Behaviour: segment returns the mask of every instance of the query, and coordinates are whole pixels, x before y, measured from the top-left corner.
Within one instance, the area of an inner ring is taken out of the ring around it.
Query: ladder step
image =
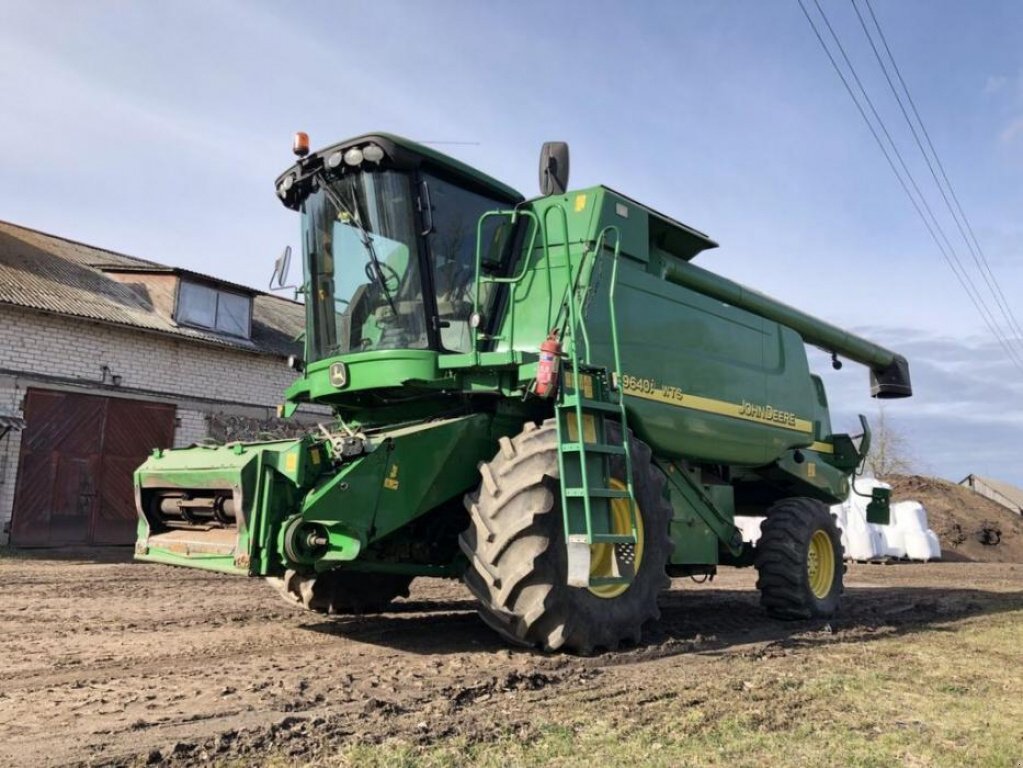
[[[591,535],[592,544],[636,544],[636,538],[631,534],[606,534],[596,533]]]
[[[588,443],[570,442],[561,444],[561,450],[567,452],[588,452],[624,456],[626,452],[624,446],[593,443]]]
[[[580,398],[574,395],[565,395],[560,407],[574,409],[577,402],[580,405],[583,411],[592,411],[618,414],[622,411],[620,404],[584,398]]]
[[[595,587],[613,585],[629,584],[632,580],[626,577],[600,577],[598,578],[591,578],[589,581],[589,587]]]
[[[564,489],[565,496],[569,498],[584,498],[588,496],[592,498],[621,499],[626,499],[630,498],[630,494],[628,490],[609,488],[590,488],[588,491],[580,487],[571,487]]]

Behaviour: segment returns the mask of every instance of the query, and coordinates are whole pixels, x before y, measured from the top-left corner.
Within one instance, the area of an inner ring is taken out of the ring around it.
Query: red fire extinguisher
[[[557,388],[560,360],[562,349],[557,333],[557,329],[552,329],[547,338],[540,346],[540,353],[538,366],[535,393],[541,397],[551,397]]]

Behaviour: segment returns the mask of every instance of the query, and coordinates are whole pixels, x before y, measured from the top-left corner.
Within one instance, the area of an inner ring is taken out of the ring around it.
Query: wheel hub
[[[636,528],[636,543],[604,544],[595,544],[591,546],[591,557],[590,576],[591,580],[597,578],[620,577],[628,573],[634,574],[638,572],[642,562],[644,547],[644,537],[642,516],[637,513],[635,522]],[[624,535],[632,533],[632,518],[629,499],[612,499],[610,503],[611,533]],[[629,588],[629,583],[622,584],[610,584],[588,587],[589,592],[598,597],[609,599],[619,596]],[[609,486],[618,490],[624,490],[626,485],[613,477],[609,482]]]
[[[808,581],[811,592],[819,599],[825,599],[830,592],[834,581],[835,561],[835,554],[831,539],[826,531],[819,529],[812,534],[807,553],[807,569]]]

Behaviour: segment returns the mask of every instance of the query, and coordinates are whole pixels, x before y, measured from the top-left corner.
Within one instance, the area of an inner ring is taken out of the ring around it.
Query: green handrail
[[[540,221],[532,211],[524,210],[499,210],[484,213],[478,221],[475,260],[475,275],[473,301],[473,316],[478,315],[480,307],[480,292],[482,284],[516,284],[522,281],[529,269],[538,231],[543,230]],[[532,223],[531,234],[521,269],[517,275],[505,278],[482,275],[482,230],[487,217],[508,216],[514,226],[519,216],[529,219]],[[510,305],[509,328],[509,346],[513,349],[514,341],[515,315],[515,304],[513,296]],[[472,325],[472,347],[476,363],[479,364],[479,325]],[[547,244],[544,236],[542,243],[544,258],[547,259]]]
[[[566,266],[570,279],[567,291],[572,291],[571,276],[571,257],[569,245],[569,233],[567,212],[561,203],[554,203],[545,209],[542,222],[545,240],[549,249],[549,239],[547,235],[549,228],[548,218],[553,210],[560,214],[564,243],[564,249]],[[559,324],[558,320],[552,323],[554,297],[553,278],[551,274],[551,268],[550,257],[548,252],[547,268],[548,282],[548,308],[547,327],[552,329]],[[559,318],[561,306],[566,302],[562,301],[559,305]]]
[[[615,243],[612,258],[612,268],[609,287],[609,317],[614,368],[614,385],[618,392],[618,396],[623,445],[625,453],[626,474],[630,505],[630,517],[634,537],[636,533],[635,502],[628,424],[624,393],[622,385],[620,350],[616,316],[615,289],[616,291],[620,251],[620,232],[613,224],[602,229],[598,236],[595,251],[599,259],[602,244],[606,245],[606,233],[614,233]]]

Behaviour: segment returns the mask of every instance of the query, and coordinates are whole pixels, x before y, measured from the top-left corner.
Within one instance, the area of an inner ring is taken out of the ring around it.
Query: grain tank
[[[308,313],[303,356],[280,410],[284,416],[306,403],[331,406],[334,417],[301,439],[155,451],[135,475],[139,513],[138,559],[267,578],[294,606],[328,614],[382,611],[420,576],[460,577],[478,601],[480,617],[512,643],[583,652],[638,641],[672,575],[713,574],[720,565],[756,566],[764,608],[781,619],[826,616],[836,611],[842,589],[842,549],[828,505],[844,498],[870,444],[866,420],[860,438],[833,432],[823,383],[808,369],[807,344],[867,366],[873,396],[892,399],[912,394],[907,362],[895,353],[692,264],[695,256],[718,245],[706,235],[605,186],[568,190],[566,145],[546,144],[541,161],[541,196],[529,200],[503,183],[440,153],[391,134],[368,134],[311,153],[300,139],[297,162],[275,182],[278,199],[301,216],[303,278],[299,290]],[[742,542],[735,515],[767,515],[757,547]],[[887,515],[887,496],[878,490],[870,511],[878,521]]]

